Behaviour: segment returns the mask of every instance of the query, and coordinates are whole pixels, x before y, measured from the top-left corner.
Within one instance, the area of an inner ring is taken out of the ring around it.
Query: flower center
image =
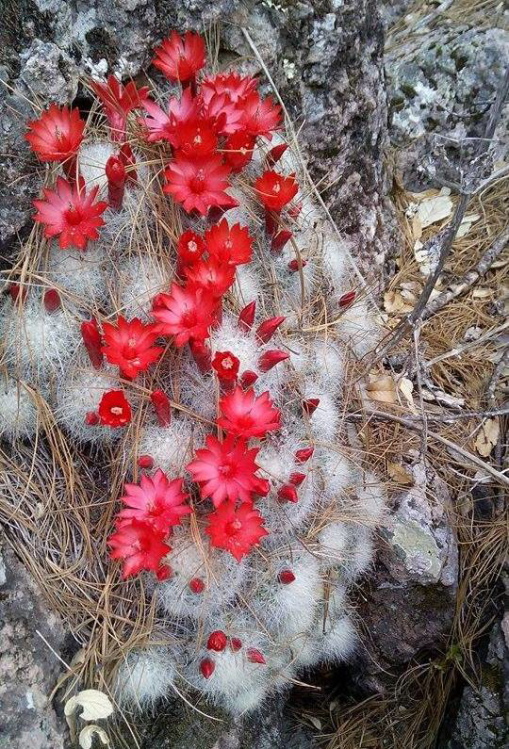
[[[190,183],[190,187],[193,192],[199,194],[203,192],[205,187],[205,177],[204,173],[202,169],[197,171],[195,176],[191,179]]]
[[[122,407],[117,406],[113,406],[110,410],[113,415],[120,416],[123,414],[123,410]]]
[[[231,357],[227,357],[223,359],[222,364],[223,368],[228,370],[233,368],[233,361]]]
[[[275,183],[272,189],[272,192],[276,194],[278,194],[281,190],[281,186],[279,182],[278,182],[276,183]]]
[[[182,326],[189,328],[196,326],[196,312],[193,310],[188,310],[182,314],[181,321]]]
[[[234,474],[235,470],[233,465],[230,463],[225,463],[221,465],[220,465],[218,470],[221,475],[226,478],[231,478]]]
[[[242,527],[242,523],[237,519],[226,524],[225,528],[225,532],[228,536],[232,536],[236,534]]]
[[[81,211],[75,207],[71,207],[65,211],[65,219],[68,224],[72,226],[76,226],[81,223],[82,219]]]
[[[197,252],[198,249],[197,244],[195,241],[189,241],[187,246],[189,251],[193,253]]]

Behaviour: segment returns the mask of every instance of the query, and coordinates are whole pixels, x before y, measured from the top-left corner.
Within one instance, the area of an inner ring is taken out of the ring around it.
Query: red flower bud
[[[246,370],[242,375],[240,381],[241,386],[245,389],[249,388],[256,382],[258,378],[258,374],[250,370]]]
[[[226,197],[230,198],[228,202],[220,206],[214,206],[209,209],[207,216],[209,222],[214,223],[218,222],[221,219],[225,212],[240,205],[239,202],[230,196]]]
[[[295,258],[288,263],[288,267],[290,271],[294,272],[298,272],[301,267],[303,268],[307,265],[307,261],[303,259],[299,262],[299,259]]]
[[[274,234],[271,242],[271,250],[275,253],[279,253],[283,249],[286,244],[293,236],[293,232],[283,229]]]
[[[300,214],[302,210],[303,206],[302,202],[298,202],[288,208],[288,216],[294,219],[296,219]]]
[[[266,162],[269,169],[276,163],[277,163],[289,147],[288,143],[282,143],[271,148],[268,153],[266,157]]]
[[[203,677],[207,679],[211,677],[215,669],[215,664],[213,660],[207,657],[202,660],[200,664],[200,671]]]
[[[197,594],[201,594],[205,589],[205,583],[199,578],[192,578],[189,583],[189,587],[193,593]]]
[[[295,452],[295,459],[297,463],[301,464],[307,462],[312,456],[314,452],[314,447],[304,448],[300,449]]]
[[[248,648],[246,653],[248,660],[252,663],[263,664],[267,663],[262,653],[258,649],[252,648]]]
[[[354,302],[356,297],[356,290],[352,290],[340,296],[339,303],[339,308],[343,308],[348,306]]]
[[[279,326],[287,319],[283,316],[279,316],[277,317],[271,318],[262,322],[256,331],[256,335],[261,343],[267,343],[272,337],[276,331]]]
[[[153,468],[154,464],[154,460],[152,456],[148,455],[142,455],[138,457],[137,464],[139,468],[144,469],[149,469]]]
[[[119,156],[122,163],[126,168],[126,181],[137,183],[137,176],[135,167],[136,163],[136,159],[132,150],[131,146],[127,143],[123,143],[120,149]]]
[[[81,325],[81,335],[90,360],[94,368],[99,369],[101,366],[103,361],[102,344],[102,340],[96,320],[92,318],[91,320],[83,322]]]
[[[173,573],[172,568],[168,565],[161,565],[156,572],[156,576],[159,581],[163,581],[169,579]]]
[[[220,630],[210,633],[207,643],[207,649],[213,650],[218,652],[222,651],[226,648],[227,642],[227,638],[224,632]]]
[[[279,363],[288,359],[290,354],[279,350],[269,350],[264,353],[260,358],[258,364],[262,372],[267,372]]]
[[[206,344],[201,341],[191,340],[189,343],[190,350],[197,366],[201,373],[204,374],[211,370],[211,351],[207,344]]]
[[[295,472],[290,475],[289,479],[290,483],[297,487],[298,487],[302,484],[306,477],[306,474],[299,472]]]
[[[158,421],[160,426],[165,427],[169,426],[171,422],[171,408],[170,401],[166,394],[161,390],[156,390],[151,393],[150,398],[155,410]]]
[[[253,301],[246,306],[239,314],[239,327],[245,330],[250,330],[253,324],[255,316],[256,308],[256,301]]]
[[[285,585],[290,584],[295,581],[295,574],[290,570],[284,570],[279,573],[278,578],[279,582],[280,582]]]
[[[278,224],[278,218],[277,214],[271,211],[266,210],[265,215],[265,226],[266,232],[270,237],[274,234],[277,228]]]
[[[98,424],[99,422],[99,418],[98,414],[92,411],[86,413],[85,418],[85,424],[90,426],[94,426]]]
[[[231,637],[229,642],[231,650],[235,652],[238,652],[242,647],[242,642],[239,638],[235,637]]]
[[[60,296],[55,289],[49,289],[44,293],[43,302],[46,309],[50,313],[55,311],[61,307],[61,301]]]
[[[279,501],[286,501],[294,503],[298,503],[298,495],[295,486],[290,484],[285,484],[279,489],[277,494]]]
[[[121,210],[124,193],[126,177],[126,168],[119,157],[111,155],[106,163],[105,171],[108,182],[108,200],[110,207],[116,210]]]
[[[311,399],[304,400],[302,405],[305,412],[308,416],[312,416],[318,406],[320,402],[320,398],[309,398]]]
[[[17,303],[23,303],[27,296],[27,289],[16,283],[12,283],[9,287],[9,291],[13,304]]]

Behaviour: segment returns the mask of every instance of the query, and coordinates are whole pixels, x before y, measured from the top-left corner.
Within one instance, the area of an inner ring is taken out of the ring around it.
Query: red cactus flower
[[[202,215],[206,214],[211,207],[229,205],[231,198],[225,191],[229,187],[228,178],[230,171],[228,166],[224,165],[219,155],[212,155],[200,158],[189,158],[179,154],[164,172],[166,183],[163,187],[164,192],[172,195],[175,200],[180,203],[187,212],[195,210]]]
[[[90,360],[94,368],[99,369],[101,366],[103,361],[102,344],[102,339],[97,322],[93,317],[91,320],[82,322],[81,327],[81,335]]]
[[[177,129],[187,122],[199,116],[199,103],[193,96],[190,90],[186,89],[180,99],[173,97],[169,99],[167,112],[150,99],[146,99],[142,104],[148,116],[139,118],[139,122],[146,131],[145,136],[148,142],[156,142],[160,140],[167,140],[175,147],[177,143]]]
[[[210,118],[194,118],[183,123],[176,129],[174,146],[187,157],[201,157],[209,155],[215,151],[218,139],[214,127],[214,121]]]
[[[252,250],[253,240],[247,228],[242,226],[238,223],[230,227],[226,219],[222,219],[219,223],[207,230],[205,234],[205,240],[210,256],[222,263],[235,266],[250,262],[252,255]]]
[[[223,151],[226,161],[231,167],[234,172],[240,172],[252,160],[256,138],[245,130],[240,130],[227,136]]]
[[[270,96],[263,98],[255,91],[242,100],[242,117],[241,121],[243,129],[254,136],[264,136],[270,140],[273,132],[281,126],[281,107],[275,103]]]
[[[204,39],[198,34],[188,31],[182,36],[174,31],[155,50],[155,58],[152,63],[171,81],[179,81],[183,83],[194,80],[196,73],[204,67],[206,60],[206,51]]]
[[[184,346],[190,339],[203,340],[208,337],[208,331],[214,322],[215,300],[202,289],[190,289],[173,283],[168,294],[158,294],[158,307],[153,312],[153,317],[161,323],[160,329],[162,333],[174,336],[175,344],[179,347]]]
[[[273,403],[267,391],[257,397],[253,390],[244,390],[238,385],[233,392],[226,394],[220,399],[219,408],[221,415],[217,422],[219,426],[232,435],[248,439],[253,437],[262,438],[270,431],[280,430],[281,424],[281,413],[279,409],[273,407]]]
[[[246,501],[251,500],[253,494],[266,495],[270,488],[268,482],[256,476],[256,472],[259,468],[255,461],[258,452],[257,448],[248,449],[245,440],[236,440],[231,436],[227,437],[225,441],[221,442],[211,434],[206,437],[206,447],[196,450],[195,460],[186,467],[200,487],[202,499],[210,498],[217,508],[225,499]]]
[[[229,350],[225,352],[217,352],[212,362],[212,367],[217,373],[220,380],[224,382],[233,382],[237,379],[240,363],[239,359],[233,355]]]
[[[99,406],[98,411],[101,424],[109,427],[116,428],[125,426],[131,421],[132,415],[131,407],[124,394],[121,390],[111,390],[103,394]]]
[[[228,95],[232,102],[236,103],[242,100],[257,89],[257,80],[248,76],[240,76],[237,72],[230,72],[208,77],[202,81],[200,89],[200,94],[206,102],[210,100],[214,94],[224,94]]]
[[[270,170],[265,172],[254,182],[254,188],[260,200],[267,209],[279,212],[293,199],[298,192],[298,185],[294,175],[286,176],[280,174],[274,171]]]
[[[101,215],[109,205],[105,201],[94,202],[98,191],[98,187],[93,188],[87,195],[82,179],[77,186],[73,186],[65,179],[57,177],[56,190],[43,188],[44,200],[34,200],[34,205],[38,211],[33,220],[45,224],[44,235],[49,238],[59,236],[59,245],[63,250],[73,246],[84,252],[90,239],[97,239],[99,235],[97,229],[105,223]]]
[[[32,149],[37,155],[41,161],[48,161],[63,162],[75,156],[82,142],[85,123],[81,118],[77,108],[71,110],[67,107],[59,107],[55,104],[51,104],[48,110],[44,111],[39,119],[29,122],[28,126],[31,131],[24,136],[29,142]]]
[[[230,289],[234,282],[235,278],[235,269],[232,265],[225,264],[212,256],[206,260],[201,259],[196,263],[191,266],[184,267],[184,274],[188,281],[189,288],[202,289],[207,295],[217,300],[221,297]]]
[[[125,484],[124,489],[125,493],[120,499],[127,508],[119,512],[118,516],[121,520],[128,519],[134,519],[151,524],[156,530],[168,533],[172,526],[180,524],[182,516],[189,515],[192,511],[187,502],[189,496],[182,491],[183,479],[170,480],[159,468],[152,477],[144,475],[138,484]]]
[[[209,635],[207,642],[207,649],[212,650],[219,652],[223,651],[226,647],[228,640],[227,636],[224,632],[220,630],[216,630]]]
[[[125,165],[119,156],[112,155],[108,159],[105,166],[105,172],[108,182],[108,201],[111,208],[115,210],[120,210],[122,205],[127,175]]]
[[[214,94],[208,99],[201,99],[202,111],[204,115],[213,119],[216,132],[221,135],[230,135],[238,131],[243,129],[241,122],[242,116],[241,108],[237,103],[233,102],[228,94]]]
[[[118,366],[122,374],[128,378],[135,378],[141,371],[145,371],[150,365],[158,360],[165,348],[159,346],[153,346],[154,341],[158,338],[160,334],[158,325],[151,323],[146,324],[136,317],[130,321],[119,315],[116,325],[109,323],[103,323],[103,330],[104,344],[102,351],[109,362]]]
[[[268,532],[263,526],[264,520],[260,514],[253,506],[252,502],[244,502],[238,508],[233,500],[222,503],[214,512],[208,515],[208,524],[206,531],[210,538],[212,546],[227,550],[239,561],[253,549]]]
[[[114,75],[110,75],[105,82],[91,81],[90,86],[102,104],[104,112],[110,125],[112,138],[117,141],[122,141],[125,135],[127,116],[129,112],[141,107],[148,96],[149,88],[145,87],[138,89],[135,83],[131,80],[124,86]]]
[[[206,248],[205,243],[202,236],[191,230],[187,230],[179,238],[177,246],[177,253],[182,265],[186,266],[196,263],[202,256]]]
[[[161,567],[161,560],[171,551],[171,547],[164,543],[165,533],[157,530],[152,524],[134,519],[129,522],[122,523],[114,534],[109,537],[108,544],[111,548],[110,559],[124,559],[122,575],[123,580],[144,570],[158,572]]]

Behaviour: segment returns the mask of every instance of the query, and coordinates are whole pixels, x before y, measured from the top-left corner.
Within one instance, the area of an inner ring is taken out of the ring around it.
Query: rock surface
[[[57,718],[49,700],[62,667],[55,653],[60,653],[64,639],[64,630],[58,617],[47,609],[41,601],[40,594],[31,578],[10,550],[4,548],[0,553],[0,749],[63,749],[66,731],[64,722]]]

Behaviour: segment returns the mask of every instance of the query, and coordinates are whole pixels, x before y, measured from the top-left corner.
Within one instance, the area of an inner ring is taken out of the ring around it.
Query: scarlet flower
[[[242,120],[242,111],[240,105],[232,101],[229,94],[213,94],[208,100],[202,99],[202,111],[204,115],[214,120],[216,132],[222,135],[230,135],[238,131],[243,129]]]
[[[191,265],[199,260],[205,251],[206,247],[205,243],[202,237],[192,230],[187,230],[179,238],[177,246],[177,253],[179,258],[183,265]]]
[[[122,577],[125,579],[144,570],[158,572],[161,567],[161,560],[171,551],[171,547],[164,543],[165,533],[156,529],[152,524],[134,519],[129,522],[123,522],[114,534],[109,536],[108,543],[111,548],[110,559],[124,559]]]
[[[89,239],[97,239],[99,235],[97,229],[105,223],[101,215],[109,205],[105,201],[94,202],[99,188],[95,187],[88,194],[85,190],[84,183],[81,179],[77,186],[73,186],[62,177],[58,177],[55,190],[43,188],[44,200],[34,200],[34,205],[38,211],[34,217],[35,221],[45,224],[44,235],[48,237],[59,236],[59,245],[63,250],[73,246],[80,250],[85,251]]]
[[[168,105],[168,112],[166,112],[158,105],[150,99],[146,99],[143,104],[148,116],[144,118],[139,118],[140,124],[145,127],[148,132],[146,138],[148,142],[156,142],[159,140],[168,140],[173,146],[177,146],[177,129],[198,116],[199,112],[198,102],[193,96],[190,90],[186,89],[183,93],[180,99],[174,97],[170,98]]]
[[[224,219],[209,229],[205,234],[205,241],[210,255],[222,263],[235,266],[250,262],[252,255],[252,250],[253,240],[247,228],[242,226],[238,223],[231,227],[225,219]]]
[[[195,157],[199,157],[206,156],[214,152],[217,145],[217,136],[213,126],[213,120],[209,118],[194,118],[183,123],[176,129],[174,146],[186,156]]]
[[[138,88],[134,82],[130,81],[124,86],[114,75],[110,75],[105,83],[98,81],[91,81],[90,86],[103,105],[104,112],[110,125],[112,138],[120,142],[125,134],[127,117],[129,112],[142,106],[148,95],[149,87]]]
[[[204,100],[208,103],[214,94],[224,94],[228,95],[232,102],[236,103],[242,100],[257,88],[257,80],[249,76],[240,76],[237,72],[230,72],[208,77],[203,80],[201,84],[200,92]]]
[[[121,390],[112,390],[104,393],[101,399],[98,410],[101,424],[107,426],[114,428],[126,426],[131,421],[132,415],[131,407],[124,394]]]
[[[233,171],[239,172],[252,160],[256,137],[244,130],[238,130],[227,137],[224,148],[225,161],[230,165]]]
[[[145,475],[141,477],[139,484],[125,484],[125,493],[120,499],[128,508],[119,512],[118,516],[121,520],[128,519],[134,519],[149,523],[157,530],[167,534],[172,526],[180,524],[182,517],[191,513],[191,509],[186,503],[189,496],[182,491],[183,479],[170,480],[159,468],[152,477]]]
[[[59,107],[55,104],[51,104],[48,110],[43,113],[39,119],[29,122],[28,127],[32,131],[24,135],[41,161],[51,161],[62,162],[75,156],[82,142],[85,123],[81,118],[77,108],[71,110],[67,107]]]
[[[203,289],[208,296],[217,300],[232,286],[235,278],[235,270],[233,266],[223,264],[217,259],[213,257],[206,260],[200,259],[195,265],[184,267],[184,273],[189,282],[189,288]]]
[[[233,501],[224,502],[212,513],[208,515],[208,525],[205,531],[209,536],[214,547],[224,549],[231,553],[238,562],[256,546],[264,536],[268,535],[268,531],[263,527],[264,519],[253,506],[252,502],[244,502],[238,508]]]
[[[254,182],[254,188],[264,206],[269,210],[279,212],[294,198],[298,191],[298,184],[293,174],[287,177],[271,170],[267,170]]]
[[[206,215],[210,207],[230,205],[231,198],[225,192],[229,185],[227,178],[230,172],[229,166],[224,165],[219,155],[212,155],[200,158],[192,158],[179,154],[164,172],[167,183],[163,187],[163,191],[172,195],[177,202],[181,203],[187,212],[196,210],[202,215]]]
[[[226,394],[220,399],[219,406],[221,416],[218,420],[218,425],[230,434],[239,437],[249,439],[253,437],[262,438],[270,431],[278,430],[281,426],[281,413],[279,409],[273,407],[273,403],[267,391],[257,397],[252,389],[244,391],[239,385],[230,393]]]
[[[225,382],[233,382],[237,379],[240,363],[239,359],[233,355],[229,350],[225,352],[217,352],[212,362],[213,369],[217,372],[219,379]]]
[[[152,63],[170,80],[175,81],[186,82],[193,79],[198,71],[204,67],[206,60],[206,50],[203,38],[198,34],[188,31],[182,36],[174,31],[161,44],[155,51],[156,56]]]
[[[105,344],[101,349],[109,362],[118,366],[122,374],[128,378],[135,378],[138,373],[147,369],[149,365],[158,360],[165,348],[152,345],[159,335],[159,327],[154,323],[145,324],[138,318],[128,321],[119,314],[116,325],[109,323],[103,323],[103,335]]]
[[[214,323],[215,300],[202,289],[190,289],[173,283],[168,294],[158,294],[158,307],[152,312],[155,319],[162,323],[160,329],[162,333],[175,336],[175,344],[179,347],[184,346],[190,339],[203,340],[208,337],[208,330]]]
[[[253,92],[242,101],[242,117],[241,121],[243,129],[254,136],[265,136],[270,140],[272,137],[272,132],[280,127],[281,123],[281,109],[269,96],[262,99],[257,92]]]
[[[255,461],[258,452],[257,448],[248,449],[246,441],[241,439],[236,442],[234,436],[228,436],[223,443],[211,434],[206,437],[206,447],[196,450],[195,460],[186,467],[200,487],[202,499],[210,498],[216,508],[227,499],[234,501],[238,500],[245,501],[251,500],[253,494],[266,495],[270,489],[268,481],[259,478],[255,473],[259,468]]]

